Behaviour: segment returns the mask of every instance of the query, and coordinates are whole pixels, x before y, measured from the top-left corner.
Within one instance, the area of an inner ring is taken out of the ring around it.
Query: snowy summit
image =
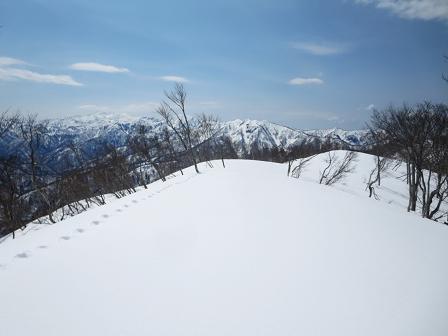
[[[448,308],[447,227],[406,213],[400,208],[401,194],[406,195],[406,185],[392,176],[385,177],[379,194],[383,200],[377,202],[365,195],[363,180],[373,162],[371,155],[359,155],[356,171],[339,188],[321,185],[316,182],[325,154],[315,157],[301,179],[286,177],[286,164],[227,159],[225,169],[219,161],[212,162],[214,169],[201,164],[201,174],[197,174],[190,168],[164,182],[158,181],[135,193],[53,225],[31,225],[14,240],[7,236],[0,244],[0,285],[2,335],[12,336],[167,335],[242,335],[422,336],[443,336],[448,334],[447,312]]]

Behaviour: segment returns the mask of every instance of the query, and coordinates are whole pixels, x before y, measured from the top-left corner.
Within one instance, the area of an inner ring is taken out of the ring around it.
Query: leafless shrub
[[[336,183],[340,182],[350,173],[354,172],[354,167],[353,165],[357,157],[357,153],[352,151],[347,151],[343,158],[341,162],[337,157],[335,152],[328,152],[327,157],[325,161],[326,165],[324,169],[321,173],[319,183],[327,185],[333,185]]]
[[[369,192],[369,197],[370,199],[373,195],[375,199],[379,199],[379,198],[375,191],[374,186],[376,184],[381,185],[381,176],[388,168],[391,161],[386,158],[378,156],[375,156],[375,166],[371,171],[369,175],[369,178],[366,184],[366,188]]]
[[[288,171],[291,172],[287,174],[292,177],[299,179],[301,175],[304,170],[309,163],[316,155],[314,155],[309,157],[304,158],[300,158],[296,160],[289,161],[288,164]]]

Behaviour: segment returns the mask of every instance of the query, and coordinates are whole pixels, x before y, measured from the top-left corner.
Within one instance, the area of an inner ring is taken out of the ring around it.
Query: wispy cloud
[[[112,73],[127,73],[130,71],[126,68],[118,67],[111,65],[106,65],[98,63],[90,62],[86,62],[88,63],[75,63],[70,65],[69,67],[74,70],[83,71],[95,72]]]
[[[108,105],[86,104],[78,106],[79,109],[92,112],[99,112],[122,113],[145,113],[152,112],[160,104],[155,102],[149,101],[144,102],[132,103],[122,105]]]
[[[29,64],[21,60],[7,57],[0,57],[0,80],[24,80],[33,82],[44,83],[48,83],[60,85],[78,86],[82,86],[83,84],[76,81],[71,77],[67,75],[62,75],[44,74],[17,67],[21,66]]]
[[[433,20],[443,20],[448,21],[448,0],[354,0],[355,3],[368,5],[370,4],[375,6],[378,8],[388,10],[402,18],[410,19]]]
[[[17,65],[26,65],[27,63],[21,60],[13,58],[7,57],[0,57],[0,67],[6,66]]]
[[[293,42],[291,44],[292,48],[314,55],[323,56],[329,55],[333,55],[345,53],[349,51],[348,45],[343,44],[329,43],[325,43]]]
[[[158,78],[164,81],[171,82],[186,83],[190,81],[187,78],[179,76],[171,75],[165,75],[167,76],[162,76]]]
[[[322,79],[318,78],[305,78],[297,77],[288,81],[288,84],[293,85],[319,85],[324,84],[324,81]]]

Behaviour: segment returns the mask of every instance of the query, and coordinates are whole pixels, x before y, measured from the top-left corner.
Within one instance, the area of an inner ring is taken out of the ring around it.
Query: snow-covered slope
[[[448,227],[408,214],[401,208],[368,198],[364,193],[362,180],[373,157],[361,155],[357,172],[338,188],[322,186],[315,182],[324,156],[315,157],[300,180],[286,177],[286,165],[252,161],[228,161],[224,170],[217,161],[212,169],[201,164],[201,174],[197,175],[191,169],[163,183],[159,181],[136,193],[54,225],[30,227],[15,240],[6,237],[0,244],[0,318],[2,335],[14,336],[89,335],[276,335],[405,336],[419,335],[444,336],[448,334],[448,269],[445,264],[448,253]],[[391,186],[385,178],[384,186]]]

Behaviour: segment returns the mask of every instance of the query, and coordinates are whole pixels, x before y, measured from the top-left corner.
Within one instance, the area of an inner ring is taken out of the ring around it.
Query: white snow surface
[[[377,336],[448,335],[448,227],[405,212],[402,205],[406,185],[390,174],[379,189],[380,201],[368,198],[363,180],[374,163],[371,156],[361,154],[356,172],[336,188],[316,184],[325,155],[314,158],[300,180],[286,177],[287,165],[252,161],[227,160],[225,169],[216,161],[213,169],[201,164],[201,174],[196,175],[191,168],[165,182],[156,182],[134,194],[52,225],[31,225],[14,240],[8,237],[0,243],[0,332],[4,336],[101,335],[223,335],[292,335]]]

